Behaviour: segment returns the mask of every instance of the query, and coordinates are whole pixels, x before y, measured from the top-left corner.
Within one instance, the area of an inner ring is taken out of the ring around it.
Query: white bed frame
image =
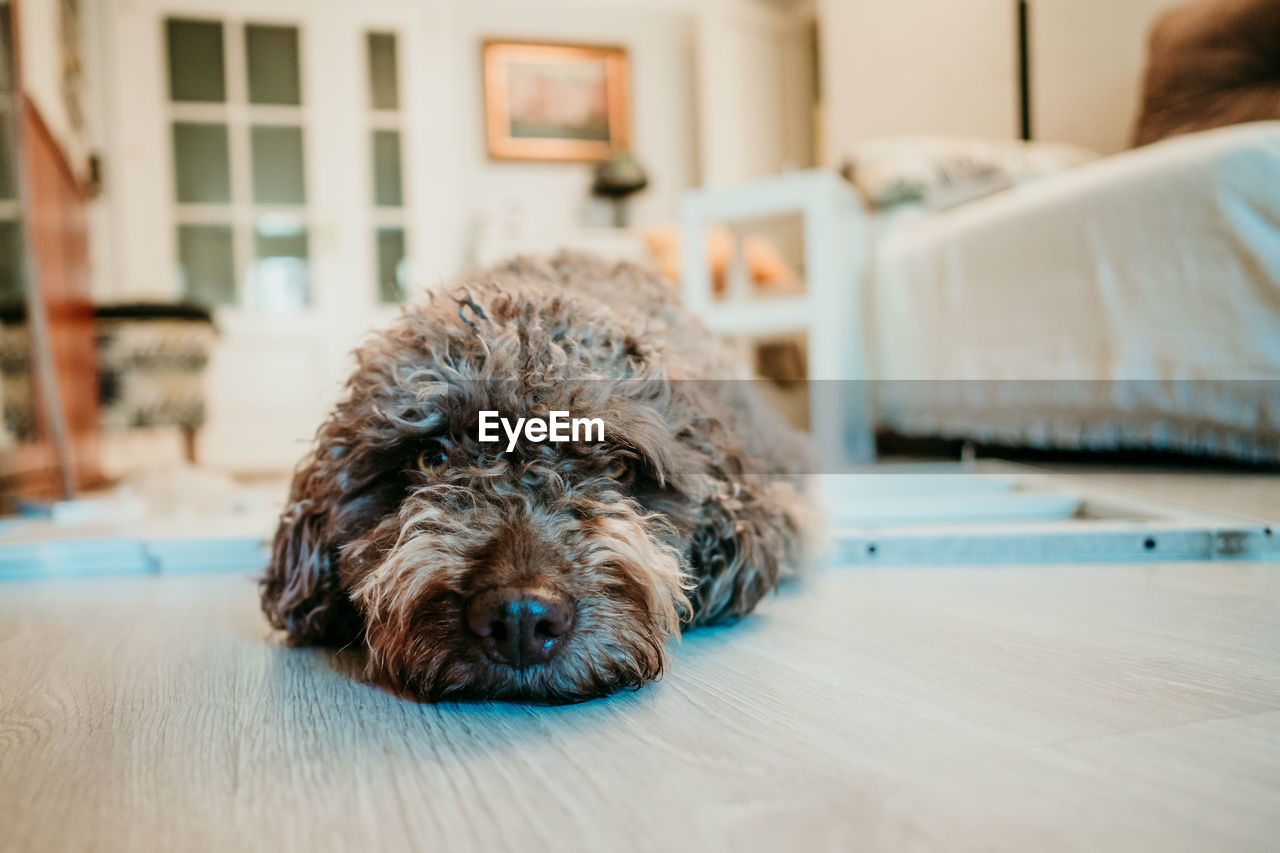
[[[806,344],[810,384],[810,422],[816,446],[840,453],[845,466],[874,460],[874,435],[863,336],[861,281],[868,254],[868,217],[859,198],[841,178],[824,170],[803,170],[733,188],[703,188],[687,193],[682,210],[682,278],[685,301],[717,335],[749,339],[803,333]],[[725,226],[734,232],[750,221],[789,215],[802,216],[804,247],[803,293],[765,298],[753,296],[739,240],[735,240],[735,256],[726,277],[726,291],[722,299],[716,299],[705,233],[710,227]]]
[[[825,471],[855,471],[874,460],[874,423],[864,341],[863,291],[870,248],[870,220],[860,200],[841,178],[829,172],[807,169],[737,187],[700,189],[687,194],[682,213],[683,288],[686,302],[716,334],[736,340],[802,334],[807,346],[810,384],[810,421],[816,447],[823,448]],[[1027,476],[1027,469],[1018,469],[1013,504],[1021,499],[1029,515],[999,514],[980,474],[969,465],[932,467],[944,480],[930,484],[927,475],[905,493],[898,483],[888,490],[908,503],[920,522],[883,525],[871,521],[838,525],[831,531],[834,560],[839,564],[1066,563],[1099,561],[1272,560],[1280,558],[1280,538],[1269,520],[1209,513],[1121,495],[1110,489],[1097,489],[1080,479]],[[706,236],[708,229],[722,225],[739,234],[749,222],[787,215],[801,216],[804,245],[803,293],[762,298],[753,294],[742,254],[742,241],[736,238],[722,298],[715,295]],[[1081,508],[1073,517],[1033,519],[1034,498],[1065,489]],[[953,519],[940,523],[934,518],[957,490],[973,503]],[[886,467],[879,466],[875,477],[863,478],[871,506],[884,500]],[[842,458],[828,467],[825,450],[841,451]],[[988,509],[1001,521],[976,523]]]

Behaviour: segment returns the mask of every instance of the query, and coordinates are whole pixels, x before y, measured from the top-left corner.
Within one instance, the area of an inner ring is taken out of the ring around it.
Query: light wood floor
[[[319,652],[283,650],[269,638],[249,579],[230,575],[13,583],[0,586],[0,850],[593,850],[1275,850],[1280,842],[1280,564],[1218,564],[934,569],[830,569],[768,601],[757,616],[736,627],[689,635],[668,678],[639,692],[573,707],[418,706],[348,678],[349,664]]]
[[[1120,466],[1079,463],[1051,463],[1033,465],[1038,469],[1052,473],[1069,475],[1094,485],[1127,490],[1166,502],[1216,512],[1249,516],[1273,522],[1280,522],[1280,475],[1270,472],[1221,469],[1195,469],[1149,466]]]

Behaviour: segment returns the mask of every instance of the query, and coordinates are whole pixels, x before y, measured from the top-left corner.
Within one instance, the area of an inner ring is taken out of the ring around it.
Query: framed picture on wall
[[[629,146],[628,64],[626,50],[615,46],[521,42],[491,39],[483,43],[485,112],[489,155],[496,159],[558,161],[600,161]]]

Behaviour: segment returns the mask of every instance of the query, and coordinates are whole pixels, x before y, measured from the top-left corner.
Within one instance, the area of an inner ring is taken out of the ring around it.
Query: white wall
[[[850,143],[873,136],[927,133],[1008,137],[1017,135],[1015,28],[1015,7],[1012,0],[910,0],[818,0],[825,132],[823,152],[829,165],[839,165]]]
[[[1035,0],[1032,15],[1033,131],[1038,138],[1074,143],[1106,154],[1127,149],[1136,118],[1149,29],[1158,13],[1184,0]]]
[[[458,219],[464,241],[479,216],[498,213],[514,205],[534,217],[547,232],[588,222],[604,224],[609,212],[602,202],[589,200],[592,167],[584,164],[493,162],[486,157],[480,43],[490,37],[612,44],[627,47],[630,62],[632,150],[650,176],[649,188],[631,201],[631,218],[636,225],[677,220],[681,192],[697,183],[696,118],[692,2],[624,0],[520,2],[516,0],[468,0],[454,4],[451,25],[456,65],[454,114],[438,132],[450,134],[457,157]]]
[[[849,143],[869,137],[923,132],[1008,138],[1018,136],[1016,6],[1013,0],[819,0],[825,121],[825,158],[838,166]],[[1136,114],[1148,29],[1157,12],[1178,0],[1033,0],[1031,7],[1032,117],[1035,138],[1071,142],[1108,154],[1124,149]]]

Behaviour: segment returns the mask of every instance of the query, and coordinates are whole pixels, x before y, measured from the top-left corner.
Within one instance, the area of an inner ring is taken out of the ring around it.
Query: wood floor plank
[[[1172,564],[1168,565],[826,570],[784,591],[738,626],[688,635],[666,680],[637,692],[563,709],[481,704],[423,707],[356,681],[352,656],[282,648],[265,627],[250,578],[230,575],[17,582],[0,586],[0,851],[336,850],[341,849],[696,850],[1135,850],[1274,849],[1280,817],[1280,564]]]

